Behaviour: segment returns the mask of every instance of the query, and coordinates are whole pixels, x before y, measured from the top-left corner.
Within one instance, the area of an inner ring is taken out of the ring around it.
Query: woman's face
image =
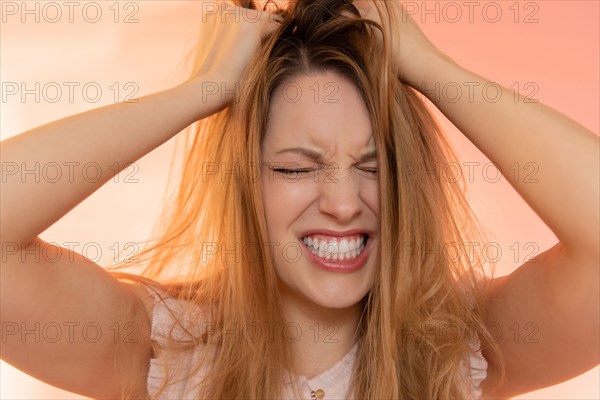
[[[375,266],[379,218],[378,185],[375,145],[368,112],[357,88],[349,80],[333,72],[324,72],[314,75],[297,77],[281,85],[274,93],[265,136],[262,143],[262,187],[269,240],[283,296],[292,296],[319,306],[329,308],[346,308],[357,304],[371,288]],[[295,172],[285,175],[281,169],[307,171],[302,173]],[[365,248],[364,234],[369,235]]]

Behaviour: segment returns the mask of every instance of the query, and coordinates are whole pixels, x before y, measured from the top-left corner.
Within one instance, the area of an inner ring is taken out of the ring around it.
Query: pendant
[[[318,389],[315,391],[311,391],[311,399],[323,399],[325,395],[325,393],[322,389]]]

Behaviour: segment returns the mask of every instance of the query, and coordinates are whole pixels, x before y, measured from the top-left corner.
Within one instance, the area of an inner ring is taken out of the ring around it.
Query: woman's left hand
[[[424,69],[423,67],[434,58],[448,58],[445,54],[434,45],[425,35],[404,7],[399,1],[387,2],[394,18],[387,34],[391,37],[391,46],[393,61],[402,80],[410,84],[414,84],[420,81],[419,75]],[[381,24],[381,18],[376,6],[377,0],[373,1],[354,1],[353,3],[359,11],[362,18],[369,19]],[[380,1],[379,6],[383,15],[387,17],[387,11],[384,4]],[[386,30],[385,25],[382,29]]]

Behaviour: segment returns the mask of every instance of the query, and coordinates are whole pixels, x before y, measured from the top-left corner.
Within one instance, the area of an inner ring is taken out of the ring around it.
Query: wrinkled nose
[[[339,222],[345,222],[350,221],[361,212],[362,202],[360,196],[360,185],[354,177],[346,171],[344,171],[334,168],[330,168],[321,175],[319,183],[320,187],[319,208],[322,213],[327,214],[334,218]]]

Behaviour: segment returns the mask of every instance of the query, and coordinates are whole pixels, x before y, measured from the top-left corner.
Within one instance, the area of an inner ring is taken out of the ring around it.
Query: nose
[[[320,177],[320,187],[319,208],[321,212],[329,215],[340,222],[346,222],[351,220],[361,212],[362,202],[360,196],[360,185],[352,175],[346,172],[341,172],[340,170],[334,171],[330,169]]]

